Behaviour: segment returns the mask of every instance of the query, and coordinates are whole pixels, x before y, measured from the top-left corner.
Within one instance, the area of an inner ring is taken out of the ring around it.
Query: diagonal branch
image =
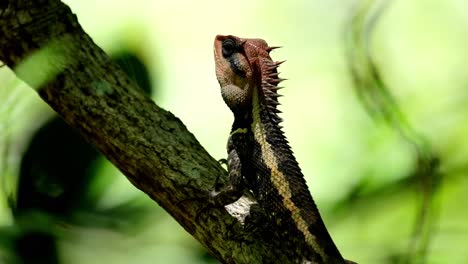
[[[218,177],[224,183],[226,179],[226,172],[204,149],[178,118],[158,106],[135,87],[134,83],[123,73],[80,27],[76,17],[66,5],[57,0],[7,0],[0,3],[0,60],[16,72],[18,77],[37,90],[40,97],[54,109],[69,125],[77,130],[91,144],[104,154],[134,185],[153,199],[216,257],[224,263],[255,263],[290,262],[290,256],[279,245],[280,239],[272,239],[242,227],[242,223],[231,215],[243,219],[249,212],[250,202],[245,199],[227,208],[207,208],[206,194],[212,189]],[[256,222],[256,215],[250,215],[252,222]]]

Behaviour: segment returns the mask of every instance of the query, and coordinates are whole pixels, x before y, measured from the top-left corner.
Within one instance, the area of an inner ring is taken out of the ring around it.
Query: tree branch
[[[279,246],[281,239],[266,238],[258,232],[245,229],[241,221],[247,216],[255,223],[256,215],[248,215],[252,201],[245,198],[226,208],[207,208],[207,194],[213,187],[218,176],[222,184],[226,179],[226,171],[204,149],[178,118],[154,104],[152,100],[144,95],[123,72],[92,40],[83,30],[69,7],[57,0],[10,0],[0,3],[0,60],[16,72],[18,77],[37,90],[41,98],[47,103],[72,127],[79,131],[86,140],[100,151],[138,188],[149,196],[168,212],[191,234],[207,248],[216,258],[225,263],[255,263],[290,262],[292,257]]]

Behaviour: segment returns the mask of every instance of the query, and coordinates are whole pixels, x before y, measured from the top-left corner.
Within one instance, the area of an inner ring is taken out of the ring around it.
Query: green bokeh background
[[[82,26],[98,45],[111,55],[127,48],[138,54],[148,67],[155,87],[153,98],[157,104],[178,116],[213,157],[222,158],[226,155],[225,144],[233,118],[231,113],[222,100],[215,76],[212,45],[216,34],[264,38],[271,46],[284,46],[271,54],[274,60],[288,60],[280,68],[286,89],[281,90],[284,129],[330,232],[344,256],[360,263],[396,263],[392,256],[403,254],[408,248],[418,209],[420,196],[418,188],[401,186],[395,190],[381,194],[373,190],[383,190],[409,175],[416,164],[409,145],[396,133],[382,122],[375,122],[364,109],[356,95],[346,62],[344,36],[350,17],[359,1],[344,0],[250,1],[246,0],[232,1],[110,1],[65,1],[77,15]],[[395,0],[390,3],[378,21],[370,39],[370,51],[384,79],[400,108],[417,131],[426,137],[441,160],[440,168],[442,179],[433,201],[434,219],[425,263],[468,263],[468,202],[467,166],[468,162],[468,27],[467,2],[462,0]],[[137,225],[118,230],[101,226],[71,224],[61,228],[57,239],[60,262],[73,264],[88,263],[217,263],[204,254],[204,249],[166,213],[129,183],[109,162],[102,158],[96,162],[96,179],[90,192],[94,194],[98,208],[107,209],[133,199],[146,210],[144,218]],[[14,195],[20,159],[34,132],[55,114],[33,91],[18,79],[4,66],[0,71],[0,170],[2,193],[0,197],[0,226],[6,228],[14,226],[14,219],[7,198]],[[365,181],[363,192],[374,194],[355,202],[348,202],[349,194]],[[9,254],[0,248],[0,258]]]

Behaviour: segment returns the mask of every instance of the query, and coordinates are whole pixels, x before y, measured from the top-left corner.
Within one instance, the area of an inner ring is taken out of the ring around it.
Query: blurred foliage
[[[107,175],[115,169],[102,170],[103,163],[109,163],[77,133],[72,129],[61,118],[54,116],[35,131],[22,156],[19,171],[16,190],[10,193],[8,202],[12,213],[13,221],[11,226],[0,229],[0,247],[5,263],[42,263],[46,264],[63,263],[60,259],[59,240],[70,239],[70,235],[67,229],[86,228],[96,228],[131,234],[144,227],[152,208],[153,203],[146,200],[143,194],[136,195],[118,202],[112,205],[104,207],[98,203],[103,200],[102,194],[105,189],[115,181],[115,177],[122,177],[114,173]],[[150,96],[154,87],[151,83],[147,68],[137,55],[128,50],[121,50],[113,58],[144,92]],[[9,156],[8,149],[4,148],[4,157]]]
[[[215,158],[225,157],[225,143],[232,120],[231,113],[222,101],[214,73],[212,42],[216,34],[232,34],[245,37],[262,37],[271,45],[286,46],[271,55],[277,60],[288,59],[281,67],[282,76],[289,79],[281,101],[286,133],[332,236],[345,257],[361,263],[467,263],[468,255],[463,249],[468,242],[467,205],[461,201],[467,198],[468,130],[465,120],[467,113],[468,26],[467,3],[461,0],[370,1],[366,0],[271,2],[241,0],[229,5],[212,0],[196,1],[112,1],[68,0],[69,4],[85,29],[157,103],[179,116]],[[0,263],[92,263],[106,261],[114,263],[216,263],[199,244],[148,198],[137,190],[103,157],[90,147],[39,99],[34,91],[16,79],[9,69],[1,67],[0,76]]]

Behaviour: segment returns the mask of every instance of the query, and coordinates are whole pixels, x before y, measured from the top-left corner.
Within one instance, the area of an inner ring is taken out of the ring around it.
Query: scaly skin
[[[214,49],[216,68],[216,75],[220,85],[223,99],[233,113],[235,118],[228,144],[228,170],[231,183],[213,197],[220,204],[228,204],[238,199],[245,188],[251,191],[273,226],[280,230],[289,241],[285,242],[285,246],[292,248],[306,260],[315,263],[346,263],[331,238],[322,220],[318,210],[311,196],[300,169],[279,124],[282,120],[278,115],[278,84],[283,80],[278,77],[277,68],[282,62],[273,62],[268,53],[275,47],[269,47],[263,39],[245,39],[232,36],[219,36],[215,38]]]

